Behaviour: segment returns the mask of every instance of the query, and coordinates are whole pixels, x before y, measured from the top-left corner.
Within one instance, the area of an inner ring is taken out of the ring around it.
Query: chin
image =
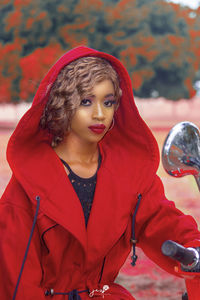
[[[91,139],[87,140],[92,143],[97,143],[102,140],[105,134],[101,134],[103,135],[100,135],[93,137]]]

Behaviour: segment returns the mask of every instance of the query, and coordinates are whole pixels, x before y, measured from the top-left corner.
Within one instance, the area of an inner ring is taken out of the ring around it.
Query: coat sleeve
[[[174,202],[167,200],[164,194],[164,189],[160,178],[156,176],[154,182],[149,190],[143,195],[136,219],[136,236],[139,241],[138,246],[140,246],[148,257],[161,267],[174,275],[178,275],[174,271],[174,269],[176,262],[162,254],[161,247],[164,241],[169,240],[175,241],[183,245],[194,240],[200,240],[200,233],[198,230],[195,220],[189,215],[185,215],[179,210],[175,206]]]
[[[26,209],[9,202],[5,194],[0,203],[0,258],[1,262],[0,271],[0,291],[1,299],[6,300],[12,300],[13,295],[24,256],[32,225],[33,219],[32,213]],[[22,275],[17,294],[16,299],[36,300],[41,300],[45,299],[44,292],[41,287],[42,276],[41,257],[41,249],[39,235],[36,227],[35,229]],[[13,197],[16,195],[13,192]]]

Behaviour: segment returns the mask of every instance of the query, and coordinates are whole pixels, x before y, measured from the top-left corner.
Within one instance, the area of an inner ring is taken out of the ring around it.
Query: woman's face
[[[80,105],[77,109],[72,119],[71,125],[71,129],[68,136],[72,136],[77,139],[83,142],[96,143],[101,140],[106,133],[109,129],[111,125],[113,118],[116,106],[116,102],[115,97],[114,88],[111,80],[105,80],[96,84],[92,90],[91,94],[86,96],[81,101]]]

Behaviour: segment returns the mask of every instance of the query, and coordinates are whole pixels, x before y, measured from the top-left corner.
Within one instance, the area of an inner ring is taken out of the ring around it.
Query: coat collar
[[[78,240],[89,259],[96,256],[99,250],[99,255],[107,252],[111,245],[115,244],[119,237],[124,233],[130,216],[133,209],[133,198],[137,198],[136,183],[135,178],[130,173],[126,174],[119,174],[120,166],[125,158],[120,162],[113,160],[109,153],[105,154],[101,148],[102,160],[101,166],[97,174],[97,181],[93,203],[89,219],[88,225],[86,230],[84,215],[82,207],[64,168],[59,158],[53,149],[46,143],[42,143],[38,148],[32,149],[31,156],[27,156],[27,158],[20,170],[20,178],[17,178],[23,186],[31,201],[34,201],[36,195],[41,196],[40,207],[40,212],[64,228],[69,232]],[[135,183],[135,189],[131,188],[133,179]],[[109,231],[109,241],[107,237]],[[123,204],[126,199],[126,205]],[[135,168],[134,173],[135,173],[137,165]]]
[[[41,143],[37,148],[32,147],[31,155],[26,155],[27,158],[24,162],[23,166],[18,170],[17,179],[23,187],[28,195],[30,200],[35,204],[35,196],[39,195],[41,199],[40,204],[40,212],[58,224],[59,224],[69,231],[80,243],[85,251],[87,247],[87,243],[85,223],[83,212],[80,202],[70,182],[66,172],[59,158],[53,149],[46,143]]]

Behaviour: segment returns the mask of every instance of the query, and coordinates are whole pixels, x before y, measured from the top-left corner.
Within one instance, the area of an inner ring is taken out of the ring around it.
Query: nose
[[[92,117],[97,120],[102,120],[100,121],[104,120],[105,117],[104,110],[101,104],[100,103],[96,103],[94,106],[93,110]]]

